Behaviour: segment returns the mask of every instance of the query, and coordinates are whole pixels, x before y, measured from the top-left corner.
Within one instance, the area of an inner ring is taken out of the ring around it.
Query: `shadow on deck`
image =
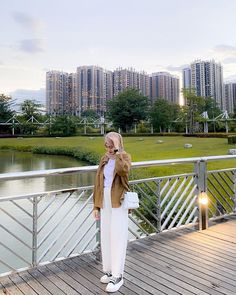
[[[134,241],[129,244],[126,262],[125,283],[117,294],[133,295],[164,294],[170,295],[175,294],[181,294],[185,295],[192,294],[211,294],[216,295],[229,294],[236,295],[236,216],[232,216],[224,221],[224,222],[212,225],[209,229],[199,232],[192,228],[188,228],[166,232],[146,238]],[[29,270],[6,277],[0,279],[0,295],[6,294],[19,295],[47,295],[106,294],[104,285],[98,281],[102,274],[100,264],[91,253],[81,256],[68,259]]]

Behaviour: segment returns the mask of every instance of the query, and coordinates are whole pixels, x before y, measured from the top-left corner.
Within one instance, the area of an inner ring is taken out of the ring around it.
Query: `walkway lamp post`
[[[208,228],[208,197],[206,193],[207,192],[202,192],[198,195],[199,211],[199,230],[206,230],[204,229]]]

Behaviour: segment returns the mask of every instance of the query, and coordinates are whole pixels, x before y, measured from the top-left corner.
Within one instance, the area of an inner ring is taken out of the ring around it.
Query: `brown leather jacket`
[[[129,171],[131,166],[131,157],[127,152],[116,153],[116,159],[111,190],[111,198],[112,208],[116,208],[120,207],[124,194],[124,192],[129,191],[128,176]],[[109,158],[105,155],[101,159],[97,172],[95,180],[94,191],[93,193],[94,209],[99,209],[103,207],[104,180],[104,165],[108,162]]]

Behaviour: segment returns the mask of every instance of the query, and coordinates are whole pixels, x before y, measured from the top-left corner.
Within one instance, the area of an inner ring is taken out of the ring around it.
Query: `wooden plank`
[[[136,252],[132,252],[132,255],[128,255],[127,260],[135,264],[142,265],[142,267],[148,269],[153,273],[158,274],[158,277],[161,277],[168,282],[168,287],[170,283],[171,284],[182,286],[186,288],[188,287],[188,290],[192,292],[196,291],[196,287],[204,291],[205,289],[205,294],[210,294],[208,288],[219,285],[219,280],[207,277],[199,271],[195,271],[194,273],[190,273],[189,268],[179,266],[172,263],[166,263],[152,255],[145,253],[145,257],[143,253],[139,254],[140,253]],[[219,291],[228,292],[233,291],[233,295],[236,290],[236,285],[234,288],[226,283],[224,286],[221,284]],[[187,292],[183,292],[184,295]]]
[[[45,266],[41,266],[37,268],[39,269],[38,270],[45,276],[60,289],[66,294],[74,295],[78,295],[79,293],[68,285],[65,281],[64,281],[58,276],[50,270]]]
[[[201,243],[207,244],[212,247],[219,250],[220,251],[222,251],[222,247],[223,249],[227,248],[227,255],[232,256],[236,255],[235,254],[235,247],[232,243],[232,245],[222,240],[216,239],[216,238],[205,235],[198,233],[195,235],[193,235],[189,237],[189,239],[193,240],[197,240],[203,242]],[[183,238],[186,240],[188,238]]]
[[[91,290],[86,289],[83,285],[74,279],[72,275],[72,278],[69,274],[69,272],[66,272],[62,270],[54,263],[52,264],[45,265],[49,270],[53,272],[72,288],[79,294],[84,295],[88,295],[95,294],[90,291]]]
[[[90,263],[91,268],[90,268],[93,273],[96,273],[98,278],[101,277],[102,274],[101,269],[101,263],[98,263],[92,256],[88,255],[83,255],[79,258],[85,261]],[[131,289],[135,294],[144,295],[149,295],[150,293],[140,287],[139,284],[136,284],[131,281],[126,277],[126,272],[124,275],[124,285],[129,289],[129,293]],[[121,288],[120,293],[127,295],[124,293],[122,293],[122,289]]]
[[[17,286],[23,294],[28,295],[37,295],[37,293],[21,278],[18,273],[17,274],[11,275],[10,278],[12,282],[16,285],[17,285]]]
[[[203,231],[199,232],[200,234],[213,237],[218,239],[221,240],[222,240],[228,243],[235,244],[236,244],[236,237],[231,237],[224,234],[223,233],[215,232],[211,230],[206,230],[208,231]]]
[[[67,266],[64,262],[65,261],[60,261],[55,263],[55,265],[63,271],[65,272],[72,277],[73,277],[74,280],[78,282],[82,285],[90,292],[93,294],[99,294],[99,292],[102,294],[107,294],[95,285],[90,282],[79,273],[75,271],[71,268]]]
[[[158,253],[155,254],[155,257],[158,257],[158,260],[164,267],[169,268],[177,267],[177,273],[181,272],[181,270],[186,271],[188,271],[186,275],[191,274],[199,276],[204,279],[208,279],[208,281],[212,284],[217,284],[220,279],[223,285],[223,286],[227,287],[230,283],[236,286],[236,283],[235,283],[231,280],[227,278],[222,278],[222,276],[216,273],[214,270],[212,271],[204,267],[199,266],[199,264],[195,264],[184,261],[184,257],[182,257],[183,259],[178,261],[180,262],[179,263],[175,261],[176,259],[171,258],[167,255],[161,256],[163,255],[158,255],[159,251],[157,250]]]
[[[22,272],[20,272],[19,275],[36,293],[46,295],[51,295],[49,291],[42,286],[39,282],[26,271]]]
[[[202,258],[211,261],[217,262],[217,264],[231,269],[235,271],[236,271],[236,261],[231,261],[233,260],[229,258],[225,258],[223,254],[221,255],[220,256],[221,252],[216,253],[215,249],[210,249],[213,251],[209,251],[207,248],[201,249],[201,241],[199,241],[198,245],[194,244],[191,239],[186,240],[184,244],[183,240],[181,238],[173,240],[173,241],[163,236],[158,239],[154,239],[154,240],[159,242],[167,247],[173,247],[179,251],[188,254],[195,256],[197,255]],[[227,250],[226,248],[225,251]],[[235,253],[236,255],[236,250]]]
[[[172,251],[172,257],[175,257],[179,259],[183,259],[184,256],[184,260],[189,262],[190,263],[201,265],[204,265],[204,267],[207,267],[214,271],[216,271],[221,274],[233,279],[235,278],[235,271],[229,268],[223,266],[219,266],[218,264],[206,257],[199,257],[187,253],[183,253],[183,251],[180,251],[175,248],[168,245],[165,245],[161,244],[157,239],[156,243],[151,244],[153,247],[159,250],[158,252],[164,254],[162,253],[166,253],[166,255],[169,255],[170,251]],[[149,241],[145,239],[140,239],[142,240],[137,241],[137,244],[141,243],[145,243],[150,245],[150,239]]]
[[[4,286],[0,283],[0,295],[6,295],[7,293],[5,292],[7,292]]]
[[[86,263],[84,262],[86,261],[79,258],[75,259],[72,259],[74,263],[81,267],[82,264],[83,269],[86,268],[88,272],[92,273],[97,281],[98,283],[100,279],[100,278],[103,274],[104,273],[100,271],[100,272],[93,268],[92,265],[94,263],[94,259],[92,263],[91,261],[87,261],[86,266],[82,263]],[[129,288],[129,283],[127,286],[127,282],[124,277],[124,285],[120,288],[119,292],[120,294],[135,295],[138,293],[134,292],[132,288]],[[118,295],[118,292],[117,293]]]
[[[203,281],[197,277],[192,275],[187,275],[188,267],[186,270],[186,267],[182,269],[177,265],[173,265],[171,261],[167,261],[170,262],[165,264],[167,265],[162,266],[158,257],[156,257],[146,254],[143,257],[143,253],[142,255],[135,254],[133,258],[140,261],[145,260],[145,262],[149,265],[151,270],[151,266],[156,269],[158,269],[159,273],[162,273],[162,276],[164,280],[166,275],[166,281],[170,284],[176,284],[176,282],[175,278],[179,279],[178,280],[178,284],[181,288],[181,280],[182,282],[183,289],[181,293],[181,294],[185,294],[184,287],[187,288],[187,285],[189,291],[193,292],[193,294],[222,294],[218,292],[216,293],[214,290],[210,289],[214,286],[210,284],[209,283],[205,285]],[[172,279],[172,283],[168,281],[170,279],[169,275],[171,275]]]
[[[230,261],[232,261],[236,262],[236,257],[235,253],[236,251],[234,246],[231,251],[227,246],[227,252],[223,251],[222,250],[222,246],[225,250],[225,248],[221,241],[218,243],[211,241],[206,237],[201,235],[200,239],[198,234],[192,235],[188,237],[185,237],[180,235],[179,234],[178,239],[173,239],[172,242],[174,243],[177,241],[182,243],[191,247],[193,246],[197,246],[197,248],[206,250],[226,258],[226,259],[230,259]],[[150,238],[155,240],[158,238],[155,236]],[[173,232],[173,236],[177,234]],[[163,239],[166,236],[162,236]]]
[[[142,253],[143,257],[147,258],[146,257],[146,255],[150,256],[151,255],[155,257],[157,259],[157,263],[162,263],[165,267],[170,268],[177,267],[178,269],[185,270],[190,273],[194,274],[196,273],[206,279],[209,275],[210,277],[210,282],[215,285],[216,284],[220,281],[221,283],[223,282],[227,285],[231,284],[233,285],[236,283],[230,279],[226,277],[223,277],[222,275],[215,272],[214,269],[212,270],[206,267],[202,267],[198,264],[189,263],[183,259],[179,259],[175,257],[170,257],[165,253],[161,255],[160,251],[157,252],[159,253],[152,253],[150,254],[149,251],[146,251],[146,247]],[[133,246],[135,249],[137,246],[135,243]],[[137,250],[139,253],[139,248]]]
[[[204,239],[199,239],[197,236],[188,238],[182,237],[180,236],[178,240],[172,240],[170,241],[170,245],[175,245],[182,244],[185,248],[190,249],[194,249],[194,251],[196,251],[200,253],[206,253],[210,255],[211,256],[215,256],[219,258],[217,259],[225,259],[225,260],[230,262],[231,263],[236,264],[236,262],[235,251],[230,253],[227,251],[222,252],[222,245],[217,244],[213,243],[206,243]],[[162,235],[161,239],[157,239],[160,241],[164,241],[166,240],[168,244],[169,243],[169,239],[167,239],[163,236]],[[155,236],[153,240],[156,240]]]
[[[31,276],[53,295],[65,295],[65,293],[61,290],[54,284],[45,276],[40,272],[36,269],[35,268],[28,271]]]
[[[146,258],[144,261],[142,256],[137,257],[137,256],[132,257],[128,255],[127,262],[127,266],[128,266],[133,269],[138,271],[142,274],[150,278],[154,281],[164,285],[168,286],[169,289],[180,294],[190,295],[193,294],[197,294],[201,291],[195,287],[192,286],[183,281],[182,278],[171,276],[167,273],[162,271],[165,268],[160,267],[160,265],[155,264],[155,268],[153,263],[147,263],[151,261],[150,259],[148,262]],[[203,292],[201,293],[206,295],[209,293]]]
[[[23,294],[20,290],[14,283],[14,282],[11,281],[7,275],[6,277],[4,277],[0,278],[1,288],[1,292],[2,290],[3,294],[8,294],[21,295]]]
[[[100,283],[100,276],[99,278],[94,275],[93,273],[89,272],[89,269],[92,267],[87,263],[86,263],[79,259],[77,259],[77,263],[72,259],[64,261],[67,266],[71,268],[75,271],[78,272],[94,285],[101,289],[100,290],[99,292],[102,294],[106,294],[105,290],[106,284],[104,284]],[[126,287],[122,286],[120,290],[124,289],[126,290],[122,290],[128,295],[129,293],[129,291]],[[117,292],[117,294],[122,294],[121,292]]]
[[[218,268],[222,268],[219,266],[222,265],[226,268],[230,268],[231,270],[235,271],[236,267],[235,264],[233,264],[227,259],[224,260],[224,257],[221,258],[220,252],[217,256],[207,251],[201,251],[201,253],[198,252],[200,252],[197,248],[191,247],[193,248],[188,248],[188,244],[186,247],[182,241],[178,244],[175,240],[173,248],[174,247],[176,250],[174,251],[179,251],[179,254],[182,250],[182,252],[186,252],[190,253],[194,256],[195,255],[201,257],[201,259],[205,259],[212,262],[217,263],[217,261],[221,262],[216,265],[220,267]],[[167,246],[164,248],[168,248],[170,244],[169,242],[168,247]],[[205,262],[203,262],[203,267],[205,264]]]
[[[132,246],[138,251],[140,250],[140,246],[141,248],[140,255],[146,258],[146,257],[150,259],[156,258],[156,263],[158,263],[158,260],[161,259],[162,255],[160,255],[160,249],[157,254],[155,251],[157,251],[152,249],[151,250],[150,245],[145,245],[145,243],[139,243],[141,244],[136,243]],[[165,260],[169,265],[170,268],[173,264],[178,267],[178,266],[182,264],[186,265],[185,259],[184,257],[176,258],[169,250],[169,253],[164,253]],[[212,289],[214,290],[209,289],[207,285],[208,290],[205,290],[210,294],[221,294],[216,290]],[[210,286],[215,288],[215,287],[219,285],[216,283],[214,283]],[[193,267],[191,263],[188,263],[188,267],[191,268]],[[199,271],[201,272],[201,267],[199,267]]]

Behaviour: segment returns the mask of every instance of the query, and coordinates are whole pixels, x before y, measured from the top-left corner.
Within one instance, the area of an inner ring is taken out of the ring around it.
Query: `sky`
[[[0,20],[1,30],[0,37],[0,93],[9,94],[18,99],[29,98],[41,100],[45,99],[46,70],[59,70],[67,72],[76,72],[76,67],[84,65],[97,65],[111,71],[119,67],[128,68],[132,67],[138,71],[144,71],[149,74],[160,71],[167,71],[181,78],[181,69],[197,59],[207,60],[212,59],[222,63],[225,81],[236,81],[236,19],[235,15],[236,7],[236,0],[230,0],[121,0],[117,1],[111,0],[38,0],[2,0],[0,4],[1,15]]]

